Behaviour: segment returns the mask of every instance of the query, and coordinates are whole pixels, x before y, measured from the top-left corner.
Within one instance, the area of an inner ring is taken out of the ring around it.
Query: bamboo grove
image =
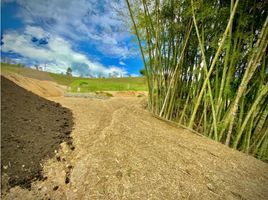
[[[208,137],[221,142],[233,148],[253,155],[260,159],[268,161],[268,59],[267,55],[268,33],[267,1],[257,0],[177,0],[126,0],[132,24],[132,29],[136,36],[144,63],[149,90],[148,107],[158,117],[173,121],[204,134]]]

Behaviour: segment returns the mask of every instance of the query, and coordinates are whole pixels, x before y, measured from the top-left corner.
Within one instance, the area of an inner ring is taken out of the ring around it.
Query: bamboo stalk
[[[244,130],[248,122],[248,121],[252,115],[260,101],[262,100],[264,95],[267,95],[268,89],[268,82],[261,90],[259,94],[255,100],[249,111],[246,116],[241,127],[238,132],[236,138],[234,142],[233,147],[234,148],[236,149],[239,141]]]
[[[192,128],[193,126],[194,121],[197,110],[201,102],[201,99],[203,95],[205,88],[216,63],[219,55],[222,49],[227,36],[227,34],[229,30],[233,20],[234,16],[235,13],[238,5],[239,0],[237,0],[235,3],[234,7],[229,20],[227,26],[223,35],[219,46],[213,60],[208,73],[204,82],[202,88],[200,92],[196,103],[188,125],[189,128]]]
[[[257,63],[259,63],[261,58],[262,58],[261,54],[263,55],[267,47],[267,36],[268,28],[267,26],[268,22],[268,18],[267,16],[265,23],[264,23],[262,31],[256,45],[255,51],[249,63],[238,90],[237,95],[236,97],[229,116],[230,116],[230,123],[225,144],[228,145],[229,145],[232,132],[234,123],[234,121],[237,111],[238,107],[238,103],[243,93],[244,92],[249,81],[253,75],[254,72],[258,66]]]

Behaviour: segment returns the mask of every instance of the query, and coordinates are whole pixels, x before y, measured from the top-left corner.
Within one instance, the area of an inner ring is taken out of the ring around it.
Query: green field
[[[135,77],[129,77],[127,78],[112,78],[84,79],[80,79],[73,81],[70,85],[72,93],[73,92],[78,91],[82,92],[103,91],[146,91],[147,89],[145,81],[147,81],[143,78]]]
[[[74,77],[58,74],[50,73],[28,68],[15,65],[5,64],[1,63],[1,71],[4,72],[14,73],[31,78],[42,80],[49,80],[54,81],[61,85],[64,85],[68,87],[68,92],[85,92],[106,91],[147,91],[146,79],[143,77],[135,77],[113,78],[86,78]]]

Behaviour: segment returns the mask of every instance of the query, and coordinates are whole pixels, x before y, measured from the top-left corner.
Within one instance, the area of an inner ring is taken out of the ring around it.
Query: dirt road
[[[252,157],[230,149],[221,144],[179,128],[173,127],[153,117],[144,108],[141,98],[112,98],[105,100],[60,97],[51,99],[72,110],[75,122],[74,129],[71,135],[75,146],[75,151],[70,151],[66,144],[62,143],[62,148],[56,157],[45,162],[44,173],[47,178],[45,181],[37,181],[33,183],[30,191],[17,187],[12,189],[3,199],[27,199],[80,199],[186,199],[268,199],[268,165]]]

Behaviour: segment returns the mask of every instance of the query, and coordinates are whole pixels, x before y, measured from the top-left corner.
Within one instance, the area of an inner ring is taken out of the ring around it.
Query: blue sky
[[[11,57],[14,61],[31,66],[38,65],[47,71],[59,73],[66,72],[67,67],[72,67],[74,75],[93,76],[115,74],[120,75],[139,75],[139,70],[144,67],[136,44],[134,41],[134,37],[130,32],[126,6],[123,0],[62,0],[2,0],[1,7],[1,51],[2,57]]]

